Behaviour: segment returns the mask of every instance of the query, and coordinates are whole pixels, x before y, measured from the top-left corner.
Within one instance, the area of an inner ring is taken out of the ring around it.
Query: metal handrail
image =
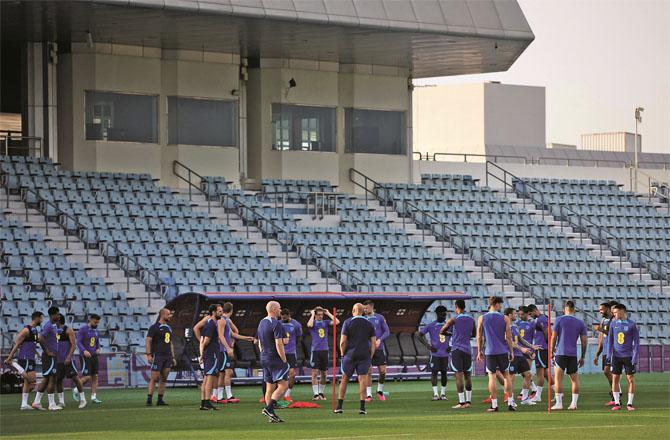
[[[9,156],[9,141],[30,140],[35,140],[39,141],[39,147],[32,147],[29,145],[25,145],[12,146],[12,148],[21,149],[26,149],[29,156],[34,151],[41,152],[42,148],[42,138],[35,136],[25,136],[21,135],[13,136],[10,131],[7,135],[0,135],[0,141],[4,143],[4,155]],[[41,155],[35,157],[40,157]]]
[[[648,196],[648,201],[650,204],[654,197],[660,199],[660,203],[667,205],[668,212],[670,212],[670,197],[662,192],[653,192],[654,183],[662,183],[660,179],[644,172],[638,169],[638,183],[639,181],[639,174],[646,178],[644,184],[646,185]],[[629,178],[630,180],[630,186],[632,191],[633,186],[633,182],[635,178],[633,172],[634,168],[630,168]],[[667,183],[664,188],[668,189]]]
[[[628,251],[622,244],[622,239],[607,229],[595,223],[585,216],[559,202],[553,202],[559,207],[560,226],[562,232],[564,220],[579,231],[580,239],[580,244],[583,243],[583,234],[587,234],[593,240],[597,240],[600,247],[600,254],[603,255],[603,240],[610,250],[618,252],[619,260],[619,266],[622,267],[624,255],[635,253],[639,257],[645,257],[649,260],[644,262],[642,258],[638,258],[640,265],[639,278],[642,279],[642,266],[645,265],[649,271],[654,264],[658,266],[658,276],[660,283],[660,290],[663,291],[663,282],[664,276],[661,268],[665,268],[670,274],[670,266],[658,261],[643,251]],[[546,215],[554,216],[550,209],[549,214],[545,214],[545,209],[548,205],[545,201],[545,196],[543,192],[525,180],[511,173],[493,162],[486,161],[486,185],[489,186],[489,176],[502,183],[505,196],[507,195],[507,187],[512,188],[512,194],[516,191],[513,183],[507,182],[507,175],[513,180],[523,184],[523,194],[528,196],[535,206],[540,203],[542,207],[541,214],[543,221]],[[489,165],[503,172],[502,179],[489,170]],[[538,201],[531,192],[527,191],[528,187],[540,196],[540,200]],[[612,246],[608,238],[615,239],[618,246]],[[570,215],[579,219],[576,225]],[[591,233],[592,228],[598,231],[597,236]],[[524,209],[526,204],[526,197],[522,197]],[[569,215],[564,215],[564,211],[568,211]]]
[[[326,209],[332,215],[336,215],[338,211],[337,202],[339,198],[347,196],[345,194],[325,191],[280,191],[266,192],[262,191],[254,194],[253,196],[256,201],[264,203],[269,199],[270,203],[274,201],[274,207],[275,213],[281,209],[282,214],[284,213],[287,195],[305,195],[307,207],[307,214],[310,214],[310,210],[313,200],[314,210],[313,219],[323,219]],[[335,203],[331,204],[334,199]],[[279,206],[277,202],[281,202]],[[283,196],[280,198],[276,196]],[[319,207],[319,200],[321,203]]]
[[[64,230],[66,242],[66,249],[69,249],[69,238],[67,222],[62,220],[64,218],[74,223],[81,238],[86,240],[85,246],[86,254],[86,263],[89,263],[89,249],[88,245],[89,233],[89,229],[85,226],[75,217],[65,212],[54,203],[41,196],[38,190],[26,187],[20,188],[22,201],[28,193],[35,196],[39,204],[43,204],[54,209],[59,219],[59,223]],[[102,253],[103,246],[111,247],[115,251],[117,256],[133,263],[140,277],[137,279],[148,288],[150,287],[142,280],[142,273],[148,274],[152,276],[156,279],[156,286],[161,295],[164,296],[164,290],[161,282],[160,277],[156,271],[143,267],[136,258],[122,252],[114,243],[108,242],[101,243],[98,246]],[[9,208],[9,189],[5,177],[11,175],[0,170],[0,180],[5,188],[6,198],[6,207]],[[128,293],[130,289],[130,270],[118,264],[116,265],[126,273],[126,286]],[[49,236],[49,219],[46,212],[42,212],[45,218],[45,236]],[[25,221],[28,222],[29,210],[28,203],[25,203]],[[107,258],[103,258],[106,264],[106,276],[109,277],[109,262]],[[147,297],[148,306],[151,306],[151,296],[150,293]],[[85,236],[81,235],[85,230]]]
[[[528,159],[524,156],[510,155],[489,155],[485,154],[463,153],[443,153],[439,152],[432,155],[432,160],[436,162],[438,156],[463,156],[463,162],[468,163],[468,157],[479,157],[486,158],[493,157],[495,162],[499,158],[518,159],[523,160],[523,163],[526,164]],[[428,153],[426,153],[426,160],[428,160]]]
[[[425,225],[425,218],[431,219],[433,223],[439,224],[442,228],[441,234],[442,252],[444,253],[445,249],[444,242],[448,240],[450,245],[456,249],[457,247],[453,237],[443,232],[447,230],[461,240],[461,262],[463,265],[466,251],[471,259],[482,262],[480,269],[483,280],[484,262],[489,263],[483,258],[477,258],[474,253],[479,252],[494,260],[503,267],[505,267],[518,274],[524,279],[539,287],[541,291],[541,299],[544,304],[547,300],[544,286],[512,265],[501,259],[494,254],[484,248],[475,246],[473,251],[472,247],[466,243],[469,240],[462,234],[442,220],[434,216],[418,206],[406,200],[402,200],[403,208],[409,206],[422,215]],[[350,181],[356,186],[363,189],[366,194],[366,204],[368,191],[377,200],[379,200],[375,189],[380,188],[388,192],[389,188],[377,182],[354,168],[350,168]],[[522,290],[522,301],[525,305],[525,289],[527,289],[532,297],[536,298],[531,288],[520,283]],[[354,179],[355,173],[364,178],[364,182],[362,185]],[[431,233],[435,236],[439,236],[438,232],[434,230],[432,222],[430,226]],[[422,241],[425,237],[425,230],[422,226]],[[368,182],[372,183],[374,189],[371,190],[368,186]],[[403,228],[406,228],[405,219],[405,215],[403,215]],[[509,281],[516,285],[514,280],[508,276]],[[499,274],[506,276],[505,271],[501,270]],[[413,222],[418,223],[415,217],[413,217]],[[397,212],[395,202],[393,201],[395,211]],[[387,203],[385,202],[384,207],[386,215],[386,207]],[[408,212],[405,208],[402,212]],[[490,263],[487,265],[493,269]],[[503,280],[501,277],[501,284]]]
[[[220,207],[224,208],[226,212],[226,220],[228,225],[230,224],[229,211],[226,207],[228,199],[232,199],[236,204],[241,206],[253,215],[262,220],[268,223],[274,228],[284,234],[287,238],[286,243],[280,241],[278,233],[275,237],[271,237],[266,233],[266,250],[269,250],[269,239],[271,238],[284,248],[286,263],[288,264],[289,258],[288,254],[291,243],[292,234],[284,227],[262,213],[254,207],[248,205],[235,195],[227,193],[223,193],[220,202]],[[346,274],[360,284],[351,287],[362,286],[368,286],[368,283],[344,268],[329,257],[327,257],[310,245],[304,243],[303,247],[310,252],[333,266],[341,272]],[[208,198],[206,193],[200,188],[189,181],[188,183],[198,190],[201,194]],[[179,175],[175,166],[173,166],[173,171],[177,177],[185,181],[184,177]],[[329,290],[329,277],[326,273],[326,290]],[[174,160],[181,168],[190,169],[187,166]],[[249,237],[249,226],[247,221],[246,226],[247,239]],[[305,268],[306,277],[308,272],[308,265],[306,261]],[[197,172],[193,171],[191,174],[202,178]]]

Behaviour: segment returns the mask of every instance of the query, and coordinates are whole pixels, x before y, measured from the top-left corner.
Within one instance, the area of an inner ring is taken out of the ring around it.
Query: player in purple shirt
[[[570,376],[572,384],[572,399],[568,410],[576,410],[580,388],[578,372],[578,367],[583,367],[587,346],[587,329],[585,323],[574,316],[575,310],[575,305],[573,301],[569,300],[564,303],[564,315],[558,317],[554,323],[551,335],[552,353],[555,354],[554,363],[556,367],[554,377],[556,402],[551,410],[563,410],[563,378],[566,373]],[[577,359],[577,341],[581,340],[581,358]]]
[[[515,375],[518,374],[522,376],[521,405],[536,405],[529,398],[529,392],[532,375],[530,365],[526,356],[533,356],[537,347],[532,345],[523,338],[521,334],[521,330],[517,324],[517,317],[515,308],[506,308],[504,312],[505,316],[511,321],[511,332],[513,341],[514,357],[510,364],[510,375],[512,384],[512,388],[514,388]]]
[[[519,336],[526,342],[531,345],[533,345],[535,334],[535,327],[536,325],[534,321],[530,316],[529,308],[523,305],[518,308],[516,326],[517,324],[519,331]],[[537,390],[537,388],[531,377],[530,387],[531,391],[530,398],[534,400]],[[533,352],[532,356],[526,356],[525,358],[531,368],[537,353]],[[519,397],[521,399],[520,394]]]
[[[488,384],[491,400],[491,406],[486,412],[498,412],[497,398],[496,372],[500,371],[503,375],[505,384],[505,390],[508,396],[508,411],[516,411],[509,369],[510,362],[514,359],[510,320],[501,313],[503,299],[497,296],[493,296],[488,299],[489,307],[489,312],[479,317],[477,328],[477,345],[478,349],[477,360],[481,362],[485,358],[488,377]]]
[[[311,380],[313,392],[313,400],[326,400],[324,392],[326,381],[326,374],[328,366],[328,355],[329,348],[328,344],[329,336],[329,331],[332,326],[333,319],[338,326],[339,322],[328,310],[321,307],[317,307],[311,311],[310,318],[307,323],[311,339],[310,368],[311,366]],[[323,319],[325,315],[330,319]],[[320,371],[320,375],[316,374]]]
[[[291,311],[284,307],[281,312],[281,319],[285,334],[284,341],[286,357],[290,368],[289,373],[289,383],[283,399],[288,402],[293,402],[291,395],[295,382],[295,369],[297,366],[297,347],[300,342],[303,335],[302,326],[299,322],[291,318]]]
[[[219,403],[239,403],[240,399],[236,398],[232,392],[232,379],[235,366],[234,350],[235,340],[244,340],[248,342],[255,343],[255,339],[250,336],[245,336],[240,334],[232,319],[234,309],[232,302],[225,302],[222,307],[222,318],[218,321],[218,325],[221,360],[220,372],[218,382],[218,386],[215,390],[213,397]],[[224,400],[224,389],[226,396]]]
[[[365,316],[373,325],[375,330],[376,340],[376,348],[369,374],[368,373],[366,392],[366,401],[372,401],[372,367],[377,367],[378,371],[377,398],[381,401],[385,400],[384,388],[386,372],[386,358],[384,345],[384,341],[390,334],[389,328],[383,315],[376,313],[373,300],[367,300],[363,303]]]
[[[57,323],[59,320],[59,311],[58,307],[53,306],[48,309],[49,320],[43,325],[39,337],[39,341],[42,348],[42,374],[43,380],[38,386],[35,398],[32,407],[35,409],[42,410],[41,399],[45,390],[47,393],[49,405],[48,408],[51,412],[64,409],[55,403],[55,393],[57,375],[56,364],[56,355],[58,350],[57,327]]]
[[[449,344],[450,334],[445,334],[441,332],[446,320],[447,312],[447,308],[441,305],[435,308],[436,320],[427,325],[419,331],[419,342],[426,346],[430,352],[430,358],[429,365],[431,369],[431,381],[433,392],[433,401],[446,400],[447,370],[448,370],[450,346]],[[438,374],[441,374],[441,388],[439,396],[437,382]],[[425,339],[427,333],[429,336],[430,340]]]
[[[207,308],[208,312],[206,316],[193,327],[194,335],[199,342],[200,365],[203,370],[204,376],[201,388],[201,403],[200,410],[216,410],[211,401],[212,389],[216,383],[219,372],[221,359],[219,354],[220,350],[218,334],[217,321],[222,315],[222,306],[219,304],[212,304]]]
[[[535,395],[532,399],[535,403],[541,402],[541,398],[544,385],[548,372],[548,338],[549,334],[548,323],[548,317],[540,312],[536,305],[531,304],[527,307],[530,318],[532,318],[535,325],[534,339],[531,344],[541,347],[537,350],[535,359],[536,375],[535,379],[536,387],[536,391]]]
[[[459,402],[453,409],[469,408],[471,406],[472,394],[472,383],[471,379],[472,363],[471,339],[476,336],[476,326],[475,321],[470,315],[465,312],[466,306],[464,300],[455,300],[455,308],[456,316],[449,319],[441,329],[441,333],[445,334],[451,332],[451,355],[450,366],[456,377],[456,384]]]
[[[58,347],[56,359],[57,359],[57,381],[56,385],[58,396],[60,406],[65,407],[65,400],[63,386],[63,382],[65,378],[69,378],[73,383],[73,388],[77,388],[79,395],[79,409],[83,409],[87,404],[82,384],[80,380],[74,363],[73,356],[75,350],[76,344],[75,334],[72,328],[66,325],[66,320],[63,314],[59,314],[59,318],[57,324],[57,333]]]
[[[288,385],[288,373],[290,368],[287,362],[283,341],[285,336],[283,324],[279,319],[281,312],[280,304],[275,301],[269,301],[266,306],[267,316],[260,321],[257,331],[257,336],[261,351],[261,363],[263,370],[263,379],[266,385],[265,403],[267,403],[262,412],[271,423],[279,423],[284,421],[275,414],[275,403],[284,395]]]
[[[32,406],[28,404],[29,394],[32,387],[36,380],[35,365],[36,349],[39,338],[38,328],[41,324],[43,319],[43,312],[36,311],[31,314],[31,323],[23,327],[17,335],[16,340],[5,361],[6,364],[11,366],[23,377],[21,410],[32,410]],[[17,359],[13,362],[13,357],[18,352]]]
[[[612,363],[612,391],[615,403],[612,407],[613,412],[620,409],[621,388],[620,383],[622,371],[625,372],[628,383],[628,395],[627,410],[634,411],[633,400],[634,399],[635,387],[634,377],[639,356],[640,342],[640,338],[639,331],[634,321],[628,319],[626,308],[623,304],[617,304],[612,307],[613,315],[614,315],[609,327],[608,338],[608,355]]]
[[[347,319],[343,325],[339,346],[340,353],[342,357],[341,366],[341,378],[338,393],[337,408],[333,411],[337,414],[343,414],[343,404],[349,379],[356,373],[358,377],[360,406],[359,415],[367,414],[365,407],[367,378],[368,373],[374,353],[377,348],[374,324],[364,316],[364,304],[357,303],[352,306],[352,317]]]
[[[612,311],[612,306],[617,305],[616,301],[600,303],[598,311],[602,318],[599,323],[593,326],[594,330],[598,332],[598,345],[596,355],[594,359],[594,364],[596,367],[600,361],[603,373],[607,379],[609,384],[609,389],[610,399],[606,406],[615,406],[614,398],[611,390],[612,388],[612,384],[611,361],[608,356],[608,339],[607,337],[610,323],[613,318]]]
[[[90,314],[88,318],[88,322],[79,329],[77,333],[77,344],[80,356],[81,373],[83,377],[81,380],[84,385],[90,380],[91,384],[91,402],[98,404],[102,403],[97,397],[99,362],[98,356],[100,352],[100,347],[98,326],[100,322],[100,316],[96,314]],[[78,397],[73,388],[73,398],[77,399]]]
[[[158,315],[158,321],[149,327],[145,343],[147,361],[151,364],[151,375],[148,387],[148,391],[146,405],[151,407],[156,383],[158,383],[158,395],[157,406],[165,406],[169,405],[164,401],[164,395],[167,381],[170,371],[176,364],[173,341],[173,331],[169,324],[173,316],[173,312],[166,308],[160,308]]]

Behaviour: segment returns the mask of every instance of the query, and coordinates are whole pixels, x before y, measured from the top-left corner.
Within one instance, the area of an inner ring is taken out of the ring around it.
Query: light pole
[[[635,127],[634,150],[634,190],[637,194],[638,190],[638,124],[642,122],[641,114],[645,109],[642,107],[635,107]]]

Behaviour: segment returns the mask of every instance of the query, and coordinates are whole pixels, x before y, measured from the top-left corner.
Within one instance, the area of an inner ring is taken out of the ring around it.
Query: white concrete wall
[[[541,147],[546,144],[545,87],[536,87],[489,83],[484,83],[484,107],[485,141],[486,145],[516,146],[527,147]]]
[[[60,55],[59,70],[59,153],[64,167],[75,170],[115,171],[124,172],[147,172],[167,185],[183,185],[172,173],[173,160],[179,160],[204,175],[223,175],[232,180],[239,179],[239,150],[235,147],[168,145],[168,133],[167,98],[171,96],[236,100],[230,91],[240,88],[238,71],[239,57],[231,54],[218,54],[193,51],[173,51],[135,46],[123,46],[97,43],[92,49],[84,45],[73,44],[71,53]],[[86,90],[148,94],[158,96],[158,139],[156,143],[90,141],[85,139],[85,94]]]

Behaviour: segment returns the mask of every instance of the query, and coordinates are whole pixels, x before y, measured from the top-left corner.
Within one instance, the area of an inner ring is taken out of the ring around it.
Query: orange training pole
[[[337,353],[336,315],[336,308],[333,308],[333,344],[333,353],[332,376],[332,410],[334,411],[336,408],[337,395],[336,394],[337,385],[336,380]]]
[[[551,320],[551,307],[550,302],[547,306],[548,328],[548,363],[547,367],[548,389],[548,412],[551,413],[552,399],[552,376],[551,372],[552,356],[552,350],[551,337],[552,333]]]

